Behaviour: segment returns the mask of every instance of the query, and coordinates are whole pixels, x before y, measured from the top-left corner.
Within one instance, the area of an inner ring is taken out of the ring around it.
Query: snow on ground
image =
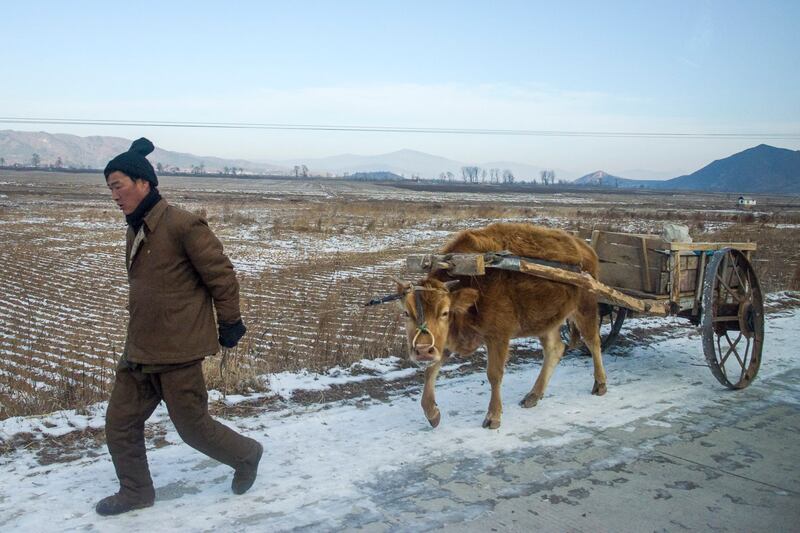
[[[668,333],[660,333],[647,343],[609,351],[605,357],[610,392],[600,399],[589,394],[593,382],[590,358],[568,355],[557,369],[543,401],[533,409],[523,409],[516,404],[530,388],[541,363],[530,358],[509,367],[503,384],[504,414],[501,429],[493,431],[480,428],[488,403],[489,387],[483,374],[443,373],[438,382],[437,399],[443,415],[440,427],[431,430],[420,409],[418,390],[411,395],[396,393],[383,402],[368,397],[326,404],[297,405],[290,402],[281,410],[225,421],[263,443],[266,451],[255,487],[244,496],[234,496],[229,489],[231,471],[184,445],[170,424],[166,424],[168,445],[147,450],[157,491],[156,506],[111,519],[95,515],[94,502],[118,489],[113,468],[104,447],[75,461],[40,466],[31,451],[19,450],[0,458],[0,531],[149,531],[155,526],[162,531],[328,529],[354,527],[386,512],[386,502],[378,492],[379,480],[416,483],[411,473],[450,457],[471,458],[478,464],[490,456],[566,446],[601,428],[629,428],[634,422],[661,414],[660,422],[714,405],[718,398],[735,394],[721,387],[705,366],[699,334],[684,321],[674,320]],[[763,365],[753,387],[766,386],[765,381],[800,366],[795,347],[796,333],[800,328],[800,308],[772,312],[767,318]],[[57,434],[69,427],[98,427],[102,416],[102,405],[81,416],[64,414],[32,419],[11,419],[0,423],[0,437],[30,429],[33,423]],[[272,386],[285,398],[296,388],[323,387],[348,379],[348,369],[337,369],[325,375],[273,375]],[[395,359],[370,362],[368,370],[398,377]],[[471,517],[454,509],[437,521],[457,522]],[[790,403],[800,404],[797,388],[780,391]],[[151,423],[160,423],[167,418],[162,406]],[[638,328],[647,327],[648,321],[631,324]],[[425,516],[429,523],[437,523],[436,516]]]
[[[357,363],[358,366],[372,372],[354,376],[349,370],[338,367],[333,368],[323,375],[306,371],[296,372],[283,372],[274,374],[269,377],[269,389],[285,399],[291,399],[293,393],[298,390],[317,391],[330,389],[332,385],[339,385],[369,380],[374,378],[373,372],[380,373],[382,378],[387,381],[398,379],[417,373],[418,369],[414,368],[396,369],[399,358],[394,357],[380,360],[365,360]]]

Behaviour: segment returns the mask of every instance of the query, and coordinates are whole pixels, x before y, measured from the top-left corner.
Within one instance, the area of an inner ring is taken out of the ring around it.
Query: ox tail
[[[569,327],[569,340],[567,345],[567,349],[573,349],[579,347],[581,343],[581,336],[579,331],[576,325],[572,320],[568,320],[567,323]]]

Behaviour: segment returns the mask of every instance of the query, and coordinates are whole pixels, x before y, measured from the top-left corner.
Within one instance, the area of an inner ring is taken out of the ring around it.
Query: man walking
[[[236,495],[246,492],[254,483],[263,448],[257,441],[243,436],[210,417],[207,406],[207,393],[202,370],[202,359],[217,352],[219,346],[234,347],[246,331],[239,311],[239,288],[231,262],[224,254],[222,245],[201,217],[168,204],[159,194],[157,176],[146,156],[155,148],[149,140],[141,137],[128,150],[109,161],[104,173],[112,198],[122,211],[128,223],[126,257],[129,286],[129,321],[126,340],[106,414],[107,445],[120,483],[120,491],[99,501],[95,510],[101,515],[114,515],[153,505],[155,493],[146,458],[144,424],[162,399],[181,438],[193,448],[235,469],[231,488]],[[219,327],[215,324],[214,307]]]

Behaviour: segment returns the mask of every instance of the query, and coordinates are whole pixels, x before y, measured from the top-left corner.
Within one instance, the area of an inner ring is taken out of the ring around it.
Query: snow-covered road
[[[234,496],[229,489],[231,471],[183,444],[169,423],[165,441],[149,447],[148,454],[157,492],[155,507],[112,518],[101,518],[94,513],[94,503],[117,489],[113,468],[104,447],[87,456],[69,462],[40,465],[33,453],[22,449],[0,457],[0,531],[205,531],[317,529],[420,530],[487,517],[498,494],[487,488],[480,499],[453,501],[451,492],[429,491],[426,477],[447,461],[453,486],[477,484],[483,471],[507,457],[535,459],[607,430],[633,432],[648,426],[668,431],[671,422],[692,413],[711,412],[720,405],[746,402],[754,389],[772,402],[800,406],[800,383],[786,382],[786,375],[800,375],[796,333],[800,330],[800,308],[771,312],[767,320],[763,363],[757,380],[747,391],[733,393],[721,387],[705,366],[699,334],[680,319],[669,323],[675,328],[654,337],[651,343],[610,351],[605,357],[610,392],[600,399],[589,394],[593,382],[590,358],[567,356],[558,367],[543,401],[533,409],[523,409],[516,404],[532,385],[541,362],[529,360],[510,366],[503,383],[504,413],[501,429],[492,431],[481,428],[490,389],[483,373],[440,376],[436,397],[443,414],[440,427],[431,430],[419,407],[419,394],[393,394],[387,402],[364,398],[320,405],[295,405],[256,416],[225,421],[262,442],[266,451],[255,487],[244,496]],[[636,454],[636,450],[618,450],[595,460],[612,464]],[[11,434],[32,421],[12,420],[0,422],[0,436]],[[540,468],[541,480],[531,479],[527,483],[552,481],[564,472]],[[769,389],[772,380],[782,380],[781,388]],[[158,411],[155,423],[163,423],[164,412]]]

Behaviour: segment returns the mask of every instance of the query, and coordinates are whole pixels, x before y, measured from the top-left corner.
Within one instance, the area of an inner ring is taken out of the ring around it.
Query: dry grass
[[[461,222],[476,219],[493,220],[516,219],[523,220],[535,216],[536,212],[532,207],[473,202],[465,204],[392,200],[354,201],[333,200],[325,203],[307,202],[294,204],[289,211],[282,205],[274,215],[269,208],[263,209],[264,220],[258,221],[268,224],[276,235],[296,233],[309,233],[321,236],[368,233],[378,235],[396,230],[416,228],[423,226],[428,229],[446,229],[457,228]]]

